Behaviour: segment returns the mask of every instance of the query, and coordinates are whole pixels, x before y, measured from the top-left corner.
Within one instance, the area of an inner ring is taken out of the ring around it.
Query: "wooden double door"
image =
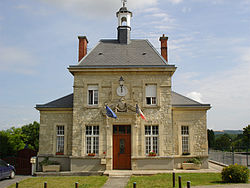
[[[131,169],[131,126],[129,125],[114,125],[113,128],[113,169],[118,169],[127,170]]]

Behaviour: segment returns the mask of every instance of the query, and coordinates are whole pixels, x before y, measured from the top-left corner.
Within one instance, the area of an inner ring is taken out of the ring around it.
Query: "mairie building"
[[[168,37],[163,34],[159,39],[161,46],[161,55],[148,40],[131,39],[130,34],[131,30],[130,23],[132,14],[124,4],[116,14],[118,21],[117,38],[108,40],[102,40],[87,54],[87,47],[88,41],[86,36],[79,36],[79,62],[68,67],[69,72],[74,76],[73,93],[45,104],[37,104],[36,109],[40,111],[40,128],[38,162],[42,161],[45,157],[60,162],[61,171],[68,171],[77,172],[113,170],[118,169],[123,170],[168,170],[180,168],[182,162],[194,157],[200,157],[202,161],[202,168],[208,168],[207,116],[207,112],[210,108],[210,104],[202,104],[177,93],[172,90],[172,78],[177,67],[168,63],[167,45]]]

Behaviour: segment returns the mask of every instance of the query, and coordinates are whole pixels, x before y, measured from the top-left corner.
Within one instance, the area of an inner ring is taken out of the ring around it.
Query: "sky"
[[[178,67],[173,77],[173,90],[184,95],[203,103],[209,103],[212,107],[208,112],[208,128],[215,130],[240,129],[250,124],[250,0],[138,0],[134,1],[128,0],[127,8],[133,12],[131,38],[138,39],[148,39],[159,52],[160,48],[159,38],[164,32],[168,37],[168,48],[169,64],[173,64]],[[39,112],[34,108],[36,104],[43,104],[73,92],[73,76],[68,72],[67,66],[77,64],[78,56],[78,35],[86,35],[89,41],[88,50],[94,47],[100,39],[114,39],[117,35],[117,19],[115,14],[123,4],[119,0],[0,0],[0,7],[0,130],[7,129],[13,126],[18,127],[39,120]]]

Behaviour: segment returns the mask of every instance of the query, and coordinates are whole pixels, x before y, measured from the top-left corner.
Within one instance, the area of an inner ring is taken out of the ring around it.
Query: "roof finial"
[[[122,0],[123,6],[124,8],[126,6],[127,0]]]

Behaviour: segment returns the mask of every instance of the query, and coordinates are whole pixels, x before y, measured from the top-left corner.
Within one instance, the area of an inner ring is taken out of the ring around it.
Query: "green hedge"
[[[249,169],[247,167],[240,165],[234,164],[236,165],[229,165],[228,167],[224,167],[221,173],[222,177],[222,180],[227,183],[247,183],[248,181],[249,173]]]

